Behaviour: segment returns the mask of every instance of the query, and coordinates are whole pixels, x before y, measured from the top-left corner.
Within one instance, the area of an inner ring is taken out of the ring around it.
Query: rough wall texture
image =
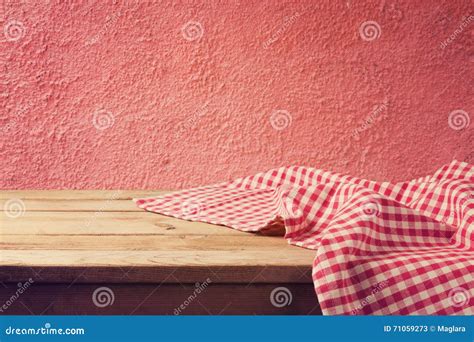
[[[136,2],[5,1],[0,3],[0,70],[1,188],[69,188],[74,189],[127,188],[179,188],[226,180],[283,165],[302,164],[378,180],[400,180],[423,175],[454,159],[474,161],[473,150],[473,47],[474,15],[471,1],[299,1],[285,2],[280,1]]]

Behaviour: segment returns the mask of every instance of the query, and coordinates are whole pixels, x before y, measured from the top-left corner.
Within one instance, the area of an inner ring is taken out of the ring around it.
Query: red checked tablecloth
[[[284,167],[226,183],[205,186],[154,197],[135,200],[139,207],[149,211],[193,221],[199,221],[228,226],[242,231],[255,232],[277,221],[283,221],[286,228],[285,238],[292,244],[316,250],[312,274],[316,293],[323,312],[328,315],[353,314],[449,314],[474,314],[474,165],[453,161],[432,175],[415,180],[398,183],[380,183],[305,167]]]

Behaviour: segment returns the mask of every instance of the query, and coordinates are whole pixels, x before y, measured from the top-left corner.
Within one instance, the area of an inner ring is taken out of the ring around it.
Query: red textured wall
[[[0,4],[0,71],[0,148],[1,171],[0,188],[179,188],[226,180],[283,165],[302,164],[378,180],[399,180],[425,175],[454,159],[473,161],[473,48],[472,43],[474,24],[472,1],[462,1],[273,1],[143,2],[82,2],[32,1],[20,2],[6,0]]]

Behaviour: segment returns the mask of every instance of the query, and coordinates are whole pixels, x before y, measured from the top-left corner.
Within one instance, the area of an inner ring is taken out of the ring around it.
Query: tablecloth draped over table
[[[243,231],[256,232],[275,222],[283,221],[286,231],[285,237],[290,244],[316,250],[312,275],[316,292],[323,314],[329,315],[350,314],[474,314],[474,166],[463,162],[454,161],[431,175],[415,180],[400,183],[376,182],[306,167],[284,167],[229,182],[195,188],[149,198],[134,199],[138,206],[149,211],[184,219],[223,225]]]

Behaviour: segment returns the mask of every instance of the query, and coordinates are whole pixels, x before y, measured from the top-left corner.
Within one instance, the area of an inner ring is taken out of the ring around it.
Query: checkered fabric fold
[[[256,232],[275,222],[283,222],[286,229],[285,237],[291,244],[316,250],[312,274],[316,293],[323,313],[327,315],[354,314],[416,314],[425,315],[474,314],[474,166],[462,162],[454,161],[433,174],[419,179],[400,183],[376,182],[305,167],[284,167],[226,183],[200,187],[149,198],[135,199],[138,206],[146,210],[183,219],[223,225],[243,231]]]

